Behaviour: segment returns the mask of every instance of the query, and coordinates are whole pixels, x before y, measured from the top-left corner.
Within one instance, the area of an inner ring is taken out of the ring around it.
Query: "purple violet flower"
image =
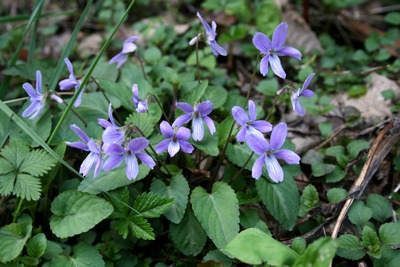
[[[22,117],[29,117],[30,121],[38,117],[42,112],[45,106],[47,97],[48,97],[49,93],[47,92],[43,94],[42,91],[42,76],[40,70],[36,71],[36,90],[34,89],[32,85],[28,83],[24,83],[22,86],[25,91],[29,95],[31,104],[25,110],[22,114]],[[61,98],[53,93],[51,93],[50,98],[58,102],[58,103],[62,103],[63,101]]]
[[[193,139],[196,141],[201,141],[204,136],[204,131],[203,120],[209,129],[212,135],[216,130],[215,126],[211,118],[206,115],[210,114],[213,108],[213,103],[210,101],[205,101],[198,104],[193,107],[190,104],[182,102],[177,102],[175,105],[186,113],[177,118],[172,125],[172,127],[179,127],[193,119],[192,123]]]
[[[68,79],[65,79],[59,82],[60,90],[70,90],[74,88],[75,88],[76,91],[79,88],[80,84],[80,83],[76,78],[74,75],[73,68],[72,64],[68,58],[64,58],[64,60],[70,73],[70,75]],[[75,101],[74,105],[73,105],[75,108],[79,106],[81,104],[82,96],[84,91],[83,89]]]
[[[287,134],[287,124],[282,122],[277,125],[273,129],[271,134],[270,143],[265,139],[263,138],[260,139],[258,135],[250,134],[246,139],[248,145],[251,149],[253,151],[260,156],[255,162],[252,169],[252,178],[258,179],[262,174],[263,165],[265,164],[267,168],[268,174],[274,182],[279,183],[283,181],[284,175],[283,170],[278,161],[278,159],[282,159],[289,164],[299,164],[300,158],[295,152],[285,149],[279,150],[283,144],[286,138]]]
[[[286,39],[288,31],[288,26],[286,22],[283,22],[278,25],[274,31],[272,38],[272,43],[268,36],[260,32],[256,32],[253,38],[253,43],[255,47],[259,50],[264,57],[262,59],[260,63],[260,72],[264,77],[268,72],[268,65],[271,64],[272,71],[278,76],[285,80],[286,74],[282,66],[280,61],[279,56],[289,56],[299,60],[301,59],[302,55],[298,50],[292,47],[288,46],[284,46]]]
[[[109,62],[109,64],[112,64],[117,63],[117,68],[119,68],[126,62],[127,58],[127,54],[135,51],[137,47],[135,43],[134,42],[141,38],[138,36],[132,36],[128,38],[123,42],[123,47],[121,52],[114,56]]]
[[[115,143],[121,145],[124,139],[125,132],[122,127],[117,126],[113,118],[112,111],[112,104],[110,103],[108,112],[109,118],[110,121],[104,119],[98,118],[98,122],[105,130],[102,135],[102,139],[105,146],[109,144]],[[105,149],[105,147],[102,148]]]
[[[212,51],[213,54],[218,57],[218,55],[226,56],[227,55],[227,51],[217,43],[215,39],[217,34],[216,31],[217,26],[215,22],[216,21],[212,21],[212,27],[203,19],[199,12],[197,12],[197,15],[204,27],[206,32],[205,34],[206,42],[210,47]],[[190,41],[189,44],[192,45],[196,43],[199,39],[200,38],[200,34],[199,34]]]
[[[293,110],[303,116],[305,115],[305,111],[300,102],[299,101],[299,97],[304,97],[309,98],[313,97],[314,93],[314,92],[306,88],[309,86],[309,85],[315,74],[316,73],[311,73],[306,79],[301,89],[299,87],[298,90],[295,92],[293,92],[291,97],[292,99]]]
[[[138,90],[138,86],[139,85],[135,84],[132,86],[132,90],[133,96],[131,99],[131,100],[134,104],[136,108],[136,112],[141,113],[147,112],[148,108],[147,102],[140,99]]]
[[[259,135],[260,138],[264,138],[263,133],[269,132],[272,130],[272,126],[269,122],[262,120],[256,120],[257,113],[255,104],[252,100],[248,100],[248,105],[249,117],[243,108],[239,106],[234,106],[232,109],[232,114],[234,118],[237,123],[241,128],[237,134],[236,138],[238,142],[244,142],[246,137],[250,134],[254,134]]]
[[[144,150],[149,144],[147,139],[143,137],[139,137],[131,140],[125,147],[125,148],[119,144],[114,143],[107,146],[105,150],[105,154],[109,156],[104,165],[104,170],[108,171],[118,167],[122,162],[125,158],[126,170],[126,175],[129,180],[135,179],[138,175],[139,169],[137,158],[139,158],[143,164],[147,165],[150,169],[154,169],[155,164],[154,160],[150,156],[140,151]]]
[[[195,148],[187,141],[190,137],[190,130],[185,127],[174,127],[174,130],[169,123],[164,121],[160,124],[160,128],[162,135],[168,139],[162,141],[157,145],[155,149],[157,153],[161,153],[168,149],[168,153],[172,158],[181,148],[183,152],[191,154]]]
[[[98,175],[103,165],[102,157],[101,152],[99,145],[95,143],[93,139],[88,137],[86,133],[81,130],[77,125],[73,124],[70,127],[78,136],[83,142],[65,142],[68,146],[90,152],[81,165],[79,172],[85,177],[93,167],[95,167],[94,174],[94,178]]]

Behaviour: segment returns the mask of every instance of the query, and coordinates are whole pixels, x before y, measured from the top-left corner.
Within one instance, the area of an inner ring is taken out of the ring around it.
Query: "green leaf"
[[[202,227],[190,207],[188,207],[182,220],[177,224],[170,223],[170,232],[171,238],[178,250],[187,256],[195,256],[199,254],[202,250],[206,242],[207,238],[207,234]]]
[[[305,211],[307,212],[314,208],[318,203],[319,202],[319,198],[318,193],[315,187],[311,183],[304,188],[303,193],[300,199],[301,203],[301,208]]]
[[[396,25],[400,25],[400,12],[391,12],[389,13],[385,16],[384,21],[390,24]]]
[[[356,225],[362,225],[366,223],[372,216],[372,210],[366,206],[365,205],[363,201],[357,200],[352,204],[348,213],[348,217],[351,222]]]
[[[161,216],[164,212],[170,208],[174,201],[172,198],[162,196],[158,194],[152,193],[143,193],[137,197],[132,207],[136,210],[145,218],[156,218]]]
[[[250,228],[239,233],[223,250],[224,253],[227,253],[232,256],[247,264],[261,264],[264,262],[268,262],[268,264],[275,266],[283,266],[285,265],[290,266],[298,259],[299,255],[289,248],[260,230],[255,228]]]
[[[0,262],[5,263],[10,261],[18,257],[18,256],[22,251],[27,241],[31,234],[32,230],[32,225],[28,223],[14,223],[4,226],[0,230]]]
[[[325,179],[327,183],[335,183],[340,181],[344,179],[347,173],[342,169],[342,168],[338,166],[334,166],[334,168],[331,172],[327,174]]]
[[[182,98],[181,102],[185,102],[190,104],[191,105],[195,105],[195,104],[200,102],[200,99],[202,99],[202,97],[207,88],[208,84],[208,80],[203,80],[205,81],[202,81],[198,84],[192,89],[187,92]]]
[[[101,267],[106,265],[101,255],[98,250],[94,247],[90,245],[83,242],[80,243],[73,247],[72,251],[74,251],[72,255],[61,254],[53,258],[49,265],[53,267],[67,267],[78,266],[76,267],[83,266],[97,266]]]
[[[131,124],[135,125],[136,127],[140,129],[144,136],[144,137],[148,138],[153,132],[156,124],[157,124],[157,122],[153,120],[153,119],[149,113],[141,113],[133,112],[127,119],[125,123],[126,125]]]
[[[327,196],[329,203],[336,204],[340,202],[346,198],[347,196],[347,192],[345,189],[339,188],[331,188],[333,189],[329,189],[327,193]]]
[[[364,140],[357,140],[352,142],[347,145],[347,151],[349,152],[350,160],[355,159],[361,151],[369,148],[370,146],[369,142]]]
[[[63,252],[63,250],[61,246],[57,243],[52,241],[47,240],[46,245],[46,249],[44,255],[43,253],[43,258],[47,260],[50,260],[56,256]]]
[[[296,237],[293,241],[291,247],[292,251],[293,250],[300,255],[304,253],[305,250],[307,245],[305,239],[300,237]]]
[[[43,150],[32,150],[26,157],[24,161],[21,165],[19,169],[20,171],[31,175],[35,177],[38,177],[43,175],[47,173],[51,168],[55,166],[56,160]]]
[[[50,219],[50,227],[52,231],[57,237],[62,238],[70,237],[87,231],[91,229],[100,222],[108,217],[113,211],[112,205],[105,200],[94,195],[77,191],[71,191],[67,191],[60,194],[55,198],[51,205],[51,210],[53,214]]]
[[[381,225],[379,229],[379,234],[380,240],[383,245],[400,245],[400,223],[388,223]]]
[[[332,238],[328,237],[323,237],[314,241],[309,245],[305,251],[297,260],[293,266],[296,267],[306,266],[321,267],[329,266],[331,262],[335,255],[336,250],[336,246],[335,242]]]
[[[133,212],[132,211],[129,217],[128,216],[127,224],[132,233],[135,237],[140,238],[146,240],[152,240],[156,239],[154,234],[153,229],[148,221],[142,216],[138,215]]]
[[[162,55],[161,51],[156,47],[154,46],[148,47],[145,51],[143,58],[144,58],[146,62],[150,63],[152,65],[156,64],[161,59]]]
[[[259,92],[262,93],[267,96],[276,96],[278,86],[279,86],[278,82],[276,78],[270,78],[272,79],[267,79],[263,80],[257,85],[255,89]]]
[[[204,127],[204,136],[202,140],[200,141],[194,141],[192,137],[189,140],[191,144],[200,150],[207,154],[211,156],[218,156],[219,152],[218,145],[218,133],[216,132],[212,135],[211,135],[209,130],[206,126],[204,122],[203,121]]]
[[[364,226],[362,234],[362,241],[365,249],[366,248],[367,249],[367,253],[371,256],[375,258],[380,258],[382,251],[380,247],[380,242],[377,234],[372,228],[368,226]]]
[[[400,260],[400,250],[395,250],[389,247],[385,246],[383,247],[382,248],[382,254],[381,258],[378,259],[374,258],[373,261],[373,266],[376,267],[398,267]]]
[[[364,257],[366,253],[364,252],[363,247],[363,246],[360,241],[356,236],[349,234],[345,234],[340,236],[337,240],[338,250],[337,248],[337,253],[340,257],[352,260],[359,260]]]
[[[38,258],[40,257],[45,253],[47,245],[47,240],[44,234],[42,233],[40,233],[36,235],[29,240],[26,247],[28,255],[32,257]]]
[[[124,186],[134,183],[142,179],[147,176],[150,170],[146,165],[140,163],[139,168],[139,172],[136,178],[131,180],[127,179],[126,174],[126,170],[125,166],[122,166],[113,170],[106,172],[104,171],[99,173],[99,175],[93,178],[93,172],[89,173],[81,183],[78,188],[79,191],[87,192],[93,194],[97,194],[102,192],[106,192]]]
[[[234,238],[239,231],[239,210],[238,201],[235,193],[229,185],[221,182],[217,182],[213,185],[211,194],[207,193],[203,187],[196,187],[192,192],[190,200],[193,208],[194,213],[204,229],[217,248],[222,248]]]
[[[98,79],[97,81],[101,89],[103,89],[107,94],[120,100],[123,106],[127,109],[131,111],[134,111],[135,107],[131,100],[133,96],[131,88],[120,83],[116,83],[112,81],[103,79]]]
[[[223,106],[227,100],[228,94],[227,90],[220,86],[208,86],[202,97],[203,100],[210,100],[213,104],[214,105],[213,109],[215,110]]]
[[[377,32],[373,31],[370,35],[366,40],[364,44],[367,51],[370,52],[377,50],[380,47],[379,36]]]
[[[372,217],[377,220],[381,222],[383,222],[387,220],[392,214],[392,208],[388,200],[384,197],[380,195],[376,194],[369,194],[366,200],[366,204],[372,211]]]
[[[171,182],[169,186],[166,186],[162,181],[158,179],[154,180],[151,186],[151,191],[158,194],[163,196],[167,196],[175,200],[174,202],[168,210],[164,214],[168,220],[174,223],[179,223],[182,219],[184,215],[188,201],[190,190],[189,185],[185,177],[181,174],[177,174],[172,176]]]
[[[366,94],[367,90],[366,86],[362,84],[355,84],[357,85],[352,85],[348,90],[347,92],[350,97],[355,98],[359,97]]]
[[[333,130],[333,125],[331,121],[326,121],[318,124],[318,127],[321,133],[321,134],[324,138],[328,138],[331,134]]]
[[[206,47],[202,50],[198,50],[198,61],[200,66],[208,69],[211,70],[215,69],[216,65],[216,57],[211,53],[211,49],[208,47]],[[189,56],[186,61],[188,65],[195,66],[196,64],[196,50],[189,55]]]
[[[256,181],[256,185],[257,191],[263,203],[271,214],[282,226],[284,228],[288,230],[292,230],[296,223],[297,219],[297,215],[299,210],[300,202],[299,193],[295,182],[292,177],[285,176],[283,182],[278,184],[272,183],[261,177],[260,179]]]
[[[232,265],[232,261],[234,261],[225,255],[219,250],[211,250],[204,256],[203,261],[204,262],[211,262],[211,264],[206,266],[213,267],[231,267]],[[211,265],[214,264],[215,262],[215,265]]]
[[[348,157],[345,154],[345,148],[342,146],[334,146],[327,148],[325,152],[326,156],[330,156],[335,157],[337,161],[341,167],[345,167],[349,161]]]

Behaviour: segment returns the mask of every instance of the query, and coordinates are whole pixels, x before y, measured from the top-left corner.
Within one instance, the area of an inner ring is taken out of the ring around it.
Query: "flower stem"
[[[147,80],[148,80],[147,74],[146,74],[143,63],[139,55],[136,55],[137,60],[138,59],[143,75],[146,81]]]
[[[199,42],[197,38],[196,43],[196,62],[197,70],[196,74],[198,83],[200,83],[200,66],[199,62],[198,49],[198,44]]]
[[[17,208],[14,213],[13,216],[13,223],[15,223],[18,217],[23,203],[23,199],[17,198],[18,203]]]
[[[239,172],[236,173],[230,182],[231,183],[239,176],[250,161],[252,157],[254,154],[254,152],[252,152],[248,158],[245,163],[239,171]]]

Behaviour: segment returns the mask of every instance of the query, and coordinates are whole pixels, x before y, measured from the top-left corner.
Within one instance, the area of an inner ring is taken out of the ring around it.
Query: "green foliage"
[[[304,215],[308,212],[314,208],[315,208],[319,201],[319,198],[318,193],[316,189],[312,184],[308,185],[304,188],[303,193],[300,199],[300,208],[301,208],[300,212],[303,216]]]
[[[367,251],[368,252],[366,253],[375,258],[380,258],[382,253],[382,251],[380,245],[380,241],[377,234],[372,228],[368,226],[364,226],[361,239],[364,247]]]
[[[161,216],[164,212],[168,210],[173,203],[174,201],[173,199],[168,197],[164,197],[154,193],[143,193],[137,197],[133,205],[133,209],[135,209],[139,214],[145,218],[156,218]]]
[[[369,207],[365,206],[364,202],[359,200],[356,200],[352,205],[348,213],[348,217],[350,221],[354,224],[359,225],[364,225],[372,216],[372,211]]]
[[[379,236],[380,240],[383,245],[399,245],[400,243],[400,234],[399,236],[400,230],[400,224],[398,223],[387,223],[380,226],[379,231]]]
[[[327,197],[330,203],[336,204],[340,202],[345,199],[347,195],[347,191],[345,189],[339,188],[330,188],[327,193]]]
[[[38,233],[38,234],[31,238],[28,242],[26,246],[28,255],[32,257],[37,258],[41,257],[45,252],[47,248],[47,240],[44,234],[42,233]]]
[[[297,220],[297,216],[300,205],[299,195],[298,190],[294,181],[291,177],[285,177],[282,183],[276,184],[272,183],[261,177],[256,183],[257,191],[263,203],[267,209],[276,220],[281,224],[284,229],[291,230],[295,225]]]
[[[67,255],[61,254],[53,258],[49,263],[43,266],[54,266],[58,267],[73,266],[105,266],[105,263],[101,255],[98,250],[94,247],[90,245],[83,242],[80,242],[72,248],[72,253]]]
[[[370,146],[369,142],[364,140],[357,140],[352,142],[347,145],[347,150],[351,159],[352,159],[356,158],[361,151],[369,148]]]
[[[300,255],[302,255],[303,254],[305,250],[307,245],[305,239],[300,237],[296,237],[293,241],[292,244],[291,249],[298,253]]]
[[[60,194],[55,198],[51,205],[51,210],[53,214],[50,220],[50,226],[53,233],[60,238],[64,238],[73,236],[87,231],[91,229],[100,222],[108,217],[112,213],[113,209],[112,205],[103,199],[90,194],[71,190],[72,191],[67,191]]]
[[[204,229],[217,248],[223,248],[239,233],[239,208],[237,199],[235,193],[229,185],[221,182],[217,182],[213,185],[211,194],[207,193],[205,189],[201,187],[196,187],[192,192],[190,200],[194,213]]]
[[[28,239],[31,235],[32,231],[32,225],[28,223],[13,223],[8,225],[4,226],[0,229],[0,262],[5,263],[9,262],[13,260],[18,257],[18,256],[22,251]]]
[[[55,164],[55,159],[48,154],[43,150],[31,150],[23,144],[12,141],[9,146],[4,147],[1,151],[0,154],[3,158],[0,158],[0,193],[4,195],[14,194],[22,199],[31,200],[39,200],[42,188],[39,177],[47,173]]]
[[[187,256],[191,255],[195,256],[199,254],[202,250],[206,242],[207,238],[207,234],[194,214],[191,208],[188,207],[182,219],[178,224],[170,223],[170,228],[171,238],[174,243],[181,253]]]
[[[293,266],[295,267],[306,266],[316,266],[318,267],[329,266],[332,260],[335,255],[336,249],[336,245],[334,241],[329,237],[324,237],[316,240],[309,245],[301,256],[298,258]]]
[[[344,258],[352,260],[359,260],[365,256],[366,254],[364,250],[363,249],[363,245],[356,236],[349,234],[345,234],[340,236],[337,240],[337,244],[338,248],[337,251],[337,255]]]
[[[223,250],[223,252],[228,254],[247,264],[251,264],[255,265],[265,262],[275,266],[291,265],[300,257],[297,253],[265,233],[258,229],[254,228],[250,228],[239,233]]]
[[[392,213],[392,209],[390,204],[388,200],[382,196],[377,194],[369,194],[366,200],[366,204],[372,211],[372,217],[377,220],[381,222],[383,222],[390,217],[391,217]]]
[[[154,180],[151,186],[151,191],[158,194],[162,196],[167,196],[173,199],[174,201],[170,208],[164,213],[168,220],[176,224],[180,223],[180,222],[184,216],[186,208],[188,201],[190,190],[189,185],[187,181],[183,175],[177,174],[172,177],[171,181],[169,186],[166,186],[162,181],[158,179]]]
[[[150,169],[144,164],[139,164],[139,172],[136,178],[132,180],[128,180],[125,173],[126,171],[124,167],[120,167],[115,169],[108,172],[102,172],[97,176],[93,178],[93,173],[88,174],[84,180],[82,180],[78,188],[81,192],[87,192],[93,194],[97,194],[103,192],[107,192],[114,189],[134,183],[144,178],[148,175]]]

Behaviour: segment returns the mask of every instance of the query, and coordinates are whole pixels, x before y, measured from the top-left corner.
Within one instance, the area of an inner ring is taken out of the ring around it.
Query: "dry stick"
[[[333,239],[337,238],[340,228],[344,220],[346,215],[354,200],[360,198],[364,190],[374,174],[377,170],[383,160],[388,154],[395,143],[400,140],[400,121],[397,119],[393,119],[379,134],[372,146],[368,154],[367,159],[364,165],[358,178],[350,189],[349,192],[349,197],[345,203],[339,215],[334,227],[332,234]],[[390,135],[385,139],[385,135],[389,132]]]

